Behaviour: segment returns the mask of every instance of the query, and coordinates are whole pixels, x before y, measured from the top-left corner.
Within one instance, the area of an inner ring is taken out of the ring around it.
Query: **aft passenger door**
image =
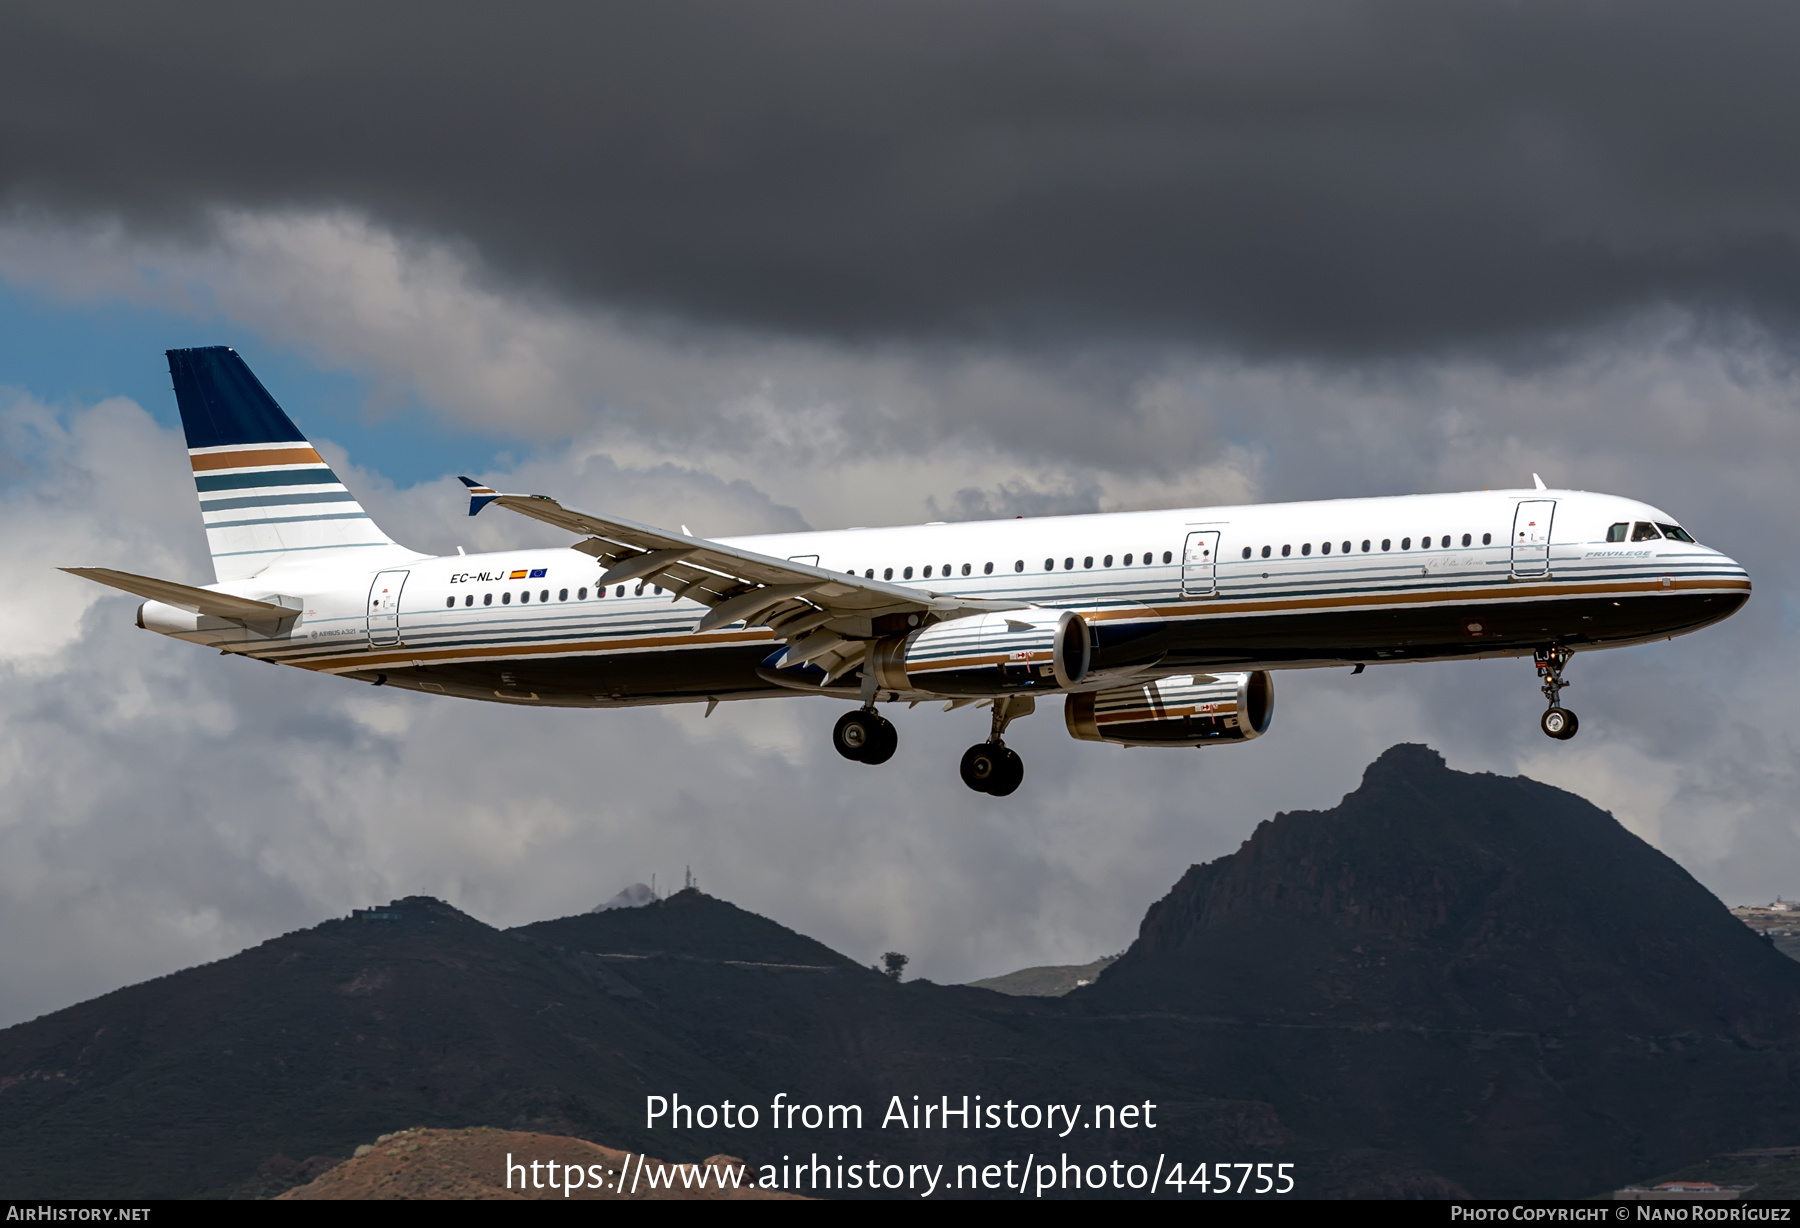
[[[1217,549],[1220,536],[1219,531],[1195,531],[1187,535],[1183,556],[1182,575],[1182,590],[1184,595],[1193,596],[1210,595],[1217,590]]]
[[[398,622],[401,592],[409,573],[403,570],[381,572],[375,578],[370,590],[367,620],[368,639],[371,647],[395,646],[401,642]]]
[[[1516,577],[1534,577],[1548,574],[1551,527],[1556,503],[1551,500],[1520,501],[1516,508],[1512,542],[1512,575]]]

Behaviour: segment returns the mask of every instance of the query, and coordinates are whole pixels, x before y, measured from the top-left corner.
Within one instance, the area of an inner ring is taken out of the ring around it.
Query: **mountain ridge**
[[[756,1162],[801,1148],[871,1150],[899,1162],[1000,1161],[1073,1142],[999,1131],[976,1134],[649,1130],[643,1120],[647,1094],[767,1104],[774,1093],[879,1112],[892,1094],[977,1094],[1041,1103],[1158,1103],[1158,1134],[1083,1133],[1075,1150],[1094,1161],[1135,1160],[1149,1147],[1191,1158],[1298,1162],[1304,1195],[1578,1195],[1730,1150],[1800,1139],[1800,966],[1773,951],[1678,866],[1579,797],[1525,778],[1454,772],[1429,748],[1400,745],[1383,754],[1334,809],[1278,815],[1257,825],[1235,853],[1190,867],[1147,911],[1137,940],[1092,982],[1060,998],[1011,997],[980,988],[894,981],[777,922],[692,890],[650,904],[497,929],[428,896],[281,936],[226,959],[128,987],[0,1032],[0,1188],[30,1196],[219,1196],[243,1187],[275,1157],[336,1155],[394,1129],[491,1127],[563,1135],[686,1161],[724,1152]],[[1628,895],[1638,921],[1617,919]]]

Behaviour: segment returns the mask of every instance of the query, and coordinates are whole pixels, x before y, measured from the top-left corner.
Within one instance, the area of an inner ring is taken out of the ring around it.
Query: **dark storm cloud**
[[[1786,320],[1800,299],[1798,8],[1786,2],[1461,4],[1435,0],[1213,4],[957,0],[843,4],[662,0],[642,5],[13,5],[0,20],[0,193],[31,206],[116,213],[135,225],[199,226],[206,206],[352,206],[406,231],[465,241],[498,277],[543,282],[581,299],[731,324],[843,337],[1011,338],[1097,332],[1349,356],[1515,337],[1668,300]]]

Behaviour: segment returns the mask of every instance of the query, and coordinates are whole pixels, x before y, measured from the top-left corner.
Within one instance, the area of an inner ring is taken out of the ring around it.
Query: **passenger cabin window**
[[[1381,550],[1385,552],[1390,550],[1391,546],[1391,539],[1383,539],[1381,543]]]
[[[1609,542],[1624,542],[1627,538],[1629,526],[1628,522],[1620,522],[1612,524],[1608,529],[1605,540]]]
[[[884,569],[883,576],[884,580],[892,581],[893,577],[893,570],[891,567]]]
[[[1074,559],[1070,557],[1065,558],[1064,567],[1065,570],[1072,570],[1074,565]]]
[[[1634,526],[1631,537],[1632,542],[1660,540],[1661,536],[1653,524],[1646,522],[1637,522]]]
[[[483,595],[483,602],[484,606],[491,605],[493,601],[493,594],[490,592]]]
[[[529,591],[525,591],[520,594],[520,599],[521,603],[528,603],[530,600],[530,595]]]
[[[1412,539],[1408,537],[1401,539],[1401,550],[1409,550],[1411,547],[1411,543]]]
[[[1054,560],[1050,558],[1046,558],[1044,567],[1046,571],[1053,571],[1055,568]]]
[[[1695,541],[1688,532],[1676,525],[1657,522],[1659,528],[1667,539],[1690,543]]]
[[[577,600],[585,601],[588,596],[588,590],[585,586],[578,589]],[[603,594],[603,590],[597,590],[596,596]]]
[[[1484,533],[1482,537],[1482,544],[1487,545],[1491,544],[1491,533]]]
[[[1281,548],[1281,557],[1289,557],[1291,554],[1291,545],[1284,544]]]
[[[540,591],[540,601],[547,602],[549,599],[549,590],[545,589]],[[563,589],[561,600],[567,600],[567,591]],[[660,594],[661,590],[660,587],[656,590]]]
[[[1094,560],[1093,556],[1085,556],[1083,564],[1084,568],[1091,569],[1094,565]]]
[[[1124,566],[1128,566],[1132,565],[1135,555],[1128,553],[1123,558],[1122,562]],[[1245,557],[1249,557],[1248,549],[1247,548]]]
[[[1110,568],[1113,566],[1114,561],[1114,557],[1110,554],[1103,557],[1103,566]]]
[[[474,594],[470,594],[465,597],[464,603],[465,607],[472,606],[474,602]]]
[[[1364,539],[1361,544],[1361,548],[1362,552],[1370,552],[1371,548],[1371,541],[1368,539]]]
[[[615,596],[618,597],[623,597],[625,594],[625,586],[621,584],[616,587]]]
[[[1266,545],[1261,548],[1261,557],[1266,558],[1271,557],[1271,546]]]
[[[1461,544],[1466,548],[1472,544],[1472,536],[1466,533],[1462,535]]]
[[[1449,548],[1452,543],[1452,539],[1450,535],[1444,535],[1441,540],[1440,545],[1443,548]]]
[[[1172,560],[1172,552],[1168,551],[1164,551],[1162,557],[1163,564],[1169,564]]]
[[[971,572],[971,565],[966,563],[962,567],[962,574],[967,577]],[[986,564],[984,574],[991,574],[993,567],[992,563]]]
[[[923,574],[923,578],[932,578],[933,570],[932,566],[928,565],[924,569]]]
[[[1022,559],[1020,560],[1016,560],[1015,565],[1015,572],[1018,573],[1023,571],[1024,563]]]
[[[1253,553],[1251,547],[1243,547],[1242,557],[1247,560],[1251,558]],[[1129,556],[1126,561],[1129,562]]]
[[[913,575],[913,568],[910,566],[906,566],[903,571],[903,579],[911,579]]]
[[[502,604],[510,604],[511,600],[511,592],[506,592],[502,594]]]
[[[1301,552],[1302,556],[1309,556],[1312,549],[1311,543],[1304,543],[1301,548]]]
[[[447,598],[446,604],[447,608],[453,608],[455,605],[455,599],[453,595]]]
[[[1348,541],[1342,542],[1341,551],[1344,553],[1349,553],[1352,548],[1352,543]]]

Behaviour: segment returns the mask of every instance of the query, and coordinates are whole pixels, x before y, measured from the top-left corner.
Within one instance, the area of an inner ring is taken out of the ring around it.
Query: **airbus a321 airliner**
[[[471,516],[494,504],[571,532],[570,547],[437,557],[409,550],[385,535],[232,349],[170,350],[168,357],[217,580],[200,587],[90,566],[66,570],[143,597],[138,626],[208,647],[375,684],[518,705],[614,707],[820,694],[851,703],[833,728],[834,748],[848,760],[878,765],[894,755],[898,737],[878,704],[931,701],[990,707],[989,736],[962,756],[961,777],[972,789],[1002,797],[1021,785],[1023,764],[1001,739],[1010,722],[1059,695],[1072,737],[1127,746],[1196,747],[1250,741],[1268,730],[1275,706],[1271,670],[1511,656],[1534,658],[1547,704],[1540,725],[1554,739],[1574,736],[1578,719],[1558,702],[1572,653],[1671,638],[1729,617],[1751,593],[1745,568],[1694,539],[1670,514],[1626,497],[1538,488],[782,534],[713,540],[568,508],[549,496],[499,493],[469,478]]]

